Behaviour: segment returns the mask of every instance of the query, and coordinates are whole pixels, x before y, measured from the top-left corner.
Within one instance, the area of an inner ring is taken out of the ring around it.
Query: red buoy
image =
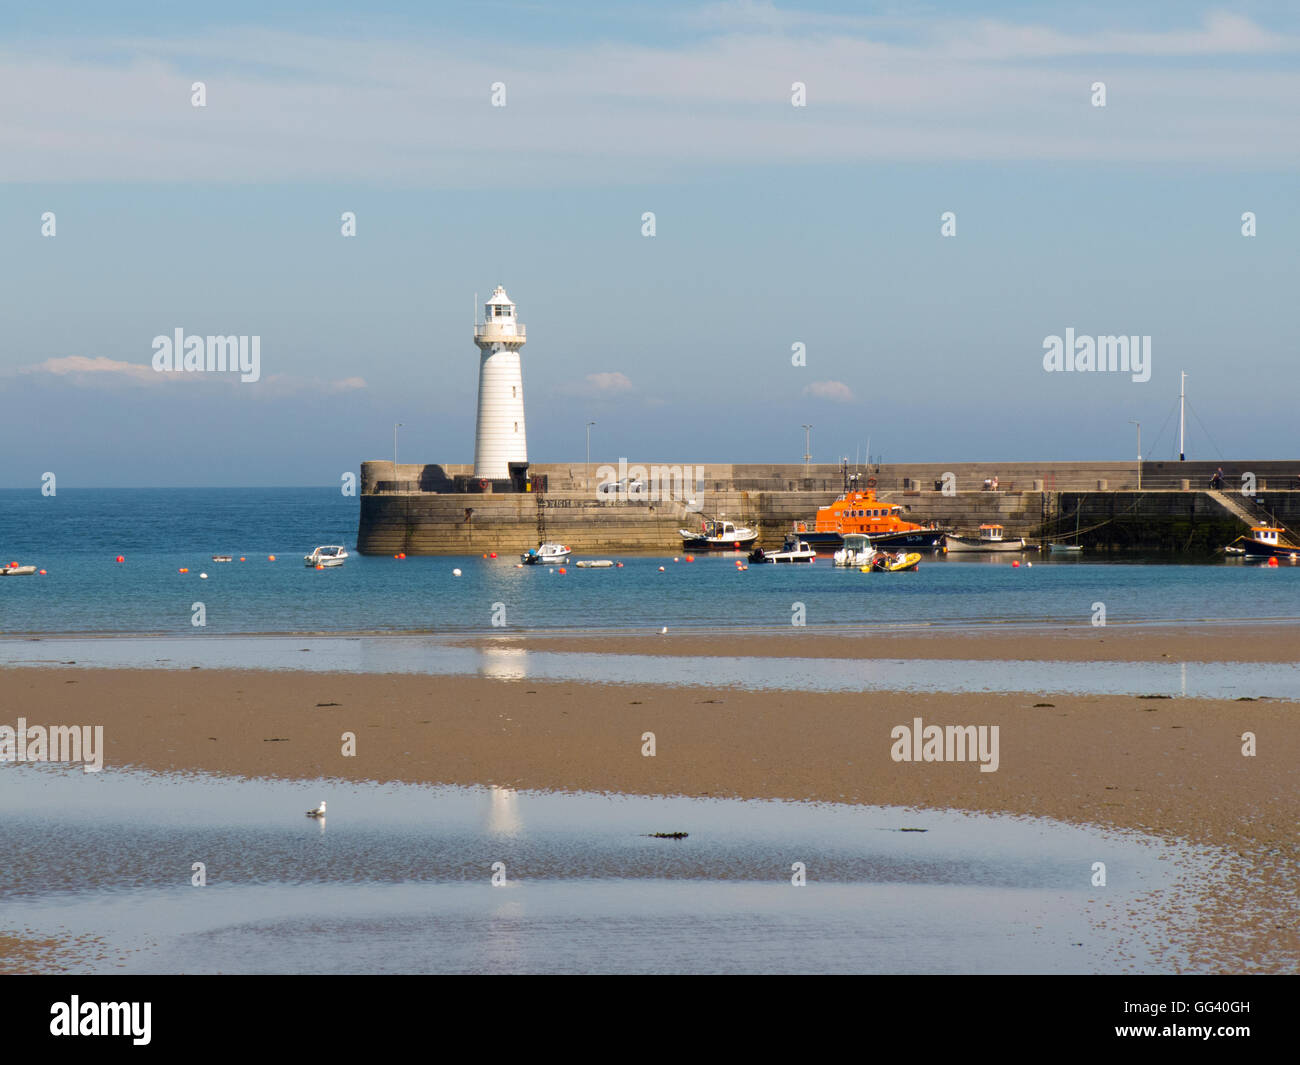
[[[124,556],[118,555],[115,560],[118,563],[122,563],[125,561]]]
[[[1267,565],[1271,567],[1276,567],[1279,565],[1278,561],[1276,557],[1271,557],[1268,561]]]

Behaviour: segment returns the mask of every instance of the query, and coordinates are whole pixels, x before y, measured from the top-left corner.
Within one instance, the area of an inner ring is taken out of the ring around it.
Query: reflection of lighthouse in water
[[[475,342],[481,352],[474,471],[474,476],[483,479],[504,479],[510,476],[509,463],[514,462],[527,463],[527,453],[520,352],[526,341],[524,326],[518,323],[515,304],[511,301],[502,286],[498,286],[485,305],[485,322],[475,325]]]
[[[487,820],[487,831],[490,835],[512,837],[518,835],[522,829],[522,822],[518,808],[518,793],[513,789],[493,785],[489,786],[489,808]]]
[[[527,652],[520,648],[501,648],[488,646],[477,652],[477,673],[484,678],[512,680],[527,679]]]

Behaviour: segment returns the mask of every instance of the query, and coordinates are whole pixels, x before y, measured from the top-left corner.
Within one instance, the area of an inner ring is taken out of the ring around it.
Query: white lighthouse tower
[[[497,287],[485,305],[485,322],[475,325],[475,342],[481,352],[475,454],[475,477],[483,479],[506,479],[509,475],[509,462],[527,462],[527,453],[520,352],[526,341],[524,325],[518,323],[515,306],[501,285]]]

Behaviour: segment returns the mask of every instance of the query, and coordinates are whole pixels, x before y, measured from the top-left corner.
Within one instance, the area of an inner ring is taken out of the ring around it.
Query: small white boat
[[[720,519],[707,519],[702,522],[701,529],[698,533],[688,529],[678,529],[683,541],[683,549],[688,551],[699,550],[718,551],[739,550],[751,547],[758,539],[758,531],[746,526],[736,526],[733,522]]]
[[[213,562],[222,563],[233,562],[233,556],[229,555],[213,555],[211,559]]]
[[[14,565],[0,567],[0,575],[10,576],[19,575],[31,575],[36,573],[36,565]]]
[[[554,565],[567,563],[572,551],[565,545],[554,542],[541,543],[537,549],[531,549],[521,556],[522,563],[528,565]]]
[[[799,540],[792,536],[787,536],[781,548],[777,551],[767,552],[759,548],[749,554],[748,558],[751,563],[779,563],[814,562],[817,556],[816,551],[805,541]]]
[[[865,534],[848,533],[843,535],[843,547],[833,554],[833,565],[841,567],[859,567],[870,564],[872,558],[876,552],[870,541],[870,537]]]
[[[1061,543],[1053,543],[1049,545],[1049,553],[1059,555],[1080,555],[1084,552],[1082,545]]]
[[[971,552],[1016,552],[1035,549],[1022,538],[1007,541],[1003,537],[1003,526],[999,524],[981,524],[978,537],[961,536],[949,533],[945,537],[945,546],[948,553]]]
[[[616,564],[611,560],[579,560],[574,564],[579,568],[612,568]]]
[[[339,566],[343,564],[349,556],[344,547],[337,545],[329,545],[325,546],[319,546],[310,554],[303,557],[306,565],[313,568],[319,567],[324,568]]]

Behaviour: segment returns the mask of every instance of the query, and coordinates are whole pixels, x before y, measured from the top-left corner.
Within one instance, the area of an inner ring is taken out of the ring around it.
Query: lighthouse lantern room
[[[527,463],[527,453],[520,352],[526,341],[525,328],[518,322],[516,307],[502,286],[497,286],[484,308],[484,323],[475,324],[475,342],[480,351],[479,387],[474,470],[475,478],[494,480],[510,477],[510,463]]]

